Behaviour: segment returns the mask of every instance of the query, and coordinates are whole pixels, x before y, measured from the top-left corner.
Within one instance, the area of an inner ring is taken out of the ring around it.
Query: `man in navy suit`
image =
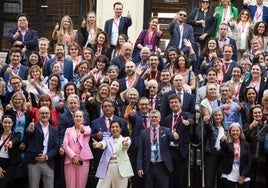
[[[104,30],[107,34],[110,41],[109,42],[112,51],[114,49],[117,43],[118,38],[120,34],[124,34],[128,36],[128,26],[129,28],[132,24],[132,20],[130,15],[129,10],[126,18],[122,16],[123,9],[123,5],[121,2],[117,2],[113,4],[114,18],[112,18],[106,21],[105,23]]]
[[[136,89],[137,89],[138,92],[140,97],[145,95],[145,88],[144,79],[142,78],[140,78],[140,76],[136,74],[136,66],[134,62],[130,61],[126,63],[125,68],[126,77],[120,79],[121,87],[120,92],[122,92],[132,87]]]
[[[128,130],[127,125],[125,120],[119,117],[114,115],[115,107],[115,101],[109,98],[105,98],[102,104],[102,106],[103,116],[96,119],[92,121],[92,123],[91,130],[92,130],[91,134],[91,138],[95,139],[96,141],[100,141],[104,138],[102,137],[108,137],[111,135],[110,130],[110,122],[113,120],[117,120],[121,122],[122,126],[122,135],[124,136],[128,136]],[[103,150],[101,149],[93,149],[93,147],[92,146],[92,150],[94,157],[94,169],[96,170],[98,166],[99,161],[103,152]]]
[[[29,22],[29,18],[27,14],[23,13],[22,13],[17,16],[18,21],[17,26],[18,27],[9,30],[8,36],[8,40],[11,44],[12,47],[17,47],[21,48],[24,54],[23,60],[27,60],[31,53],[31,52],[36,51],[37,51],[38,47],[38,35],[37,31],[29,28],[28,26]],[[9,62],[8,60],[7,58],[7,62]]]
[[[49,123],[50,115],[50,108],[44,106],[39,109],[39,117],[40,121],[34,125],[34,122],[30,123],[26,131],[26,135],[30,137],[30,142],[25,154],[24,159],[27,164],[29,177],[29,181],[30,187],[39,187],[39,183],[42,175],[43,185],[44,188],[49,188],[54,187],[54,173],[55,163],[54,159],[58,152],[59,145],[58,134],[56,129]]]
[[[0,75],[4,79],[6,83],[6,87],[8,92],[12,92],[13,90],[12,86],[11,88],[10,80],[12,76],[18,76],[23,80],[27,80],[28,74],[28,67],[21,64],[22,54],[21,49],[17,47],[13,47],[13,49],[12,47],[9,53],[10,63],[11,64],[8,64],[2,68]]]
[[[182,110],[189,113],[194,117],[195,113],[195,101],[192,95],[188,93],[187,93],[183,90],[183,86],[185,82],[184,78],[182,75],[178,74],[176,74],[173,79],[173,84],[175,88],[175,89],[168,92],[164,94],[163,98],[162,98],[160,110],[162,118],[163,117],[165,117],[171,114],[172,112],[169,106],[168,101],[168,96],[172,94],[176,94],[180,96],[181,100],[181,106]]]
[[[62,44],[57,43],[56,45],[55,43],[54,49],[55,57],[51,59],[50,59],[45,63],[43,75],[45,76],[43,77],[50,76],[52,73],[52,64],[56,61],[61,62],[62,64],[63,70],[63,74],[64,76],[69,82],[72,81],[73,77],[73,63],[71,60],[64,58],[64,45]]]
[[[265,21],[263,22],[268,23],[268,7],[263,5],[263,0],[256,0],[256,5],[250,5],[250,0],[248,1],[244,1],[244,6],[250,11],[251,17],[254,23],[255,24],[260,21]]]
[[[64,112],[64,113],[60,115],[59,120],[58,129],[60,145],[62,144],[66,129],[70,127],[74,126],[73,114],[80,108],[80,101],[79,97],[75,94],[72,94],[68,96],[67,100],[67,104],[68,110]],[[85,110],[84,112],[84,125],[89,125],[90,122],[88,113]]]
[[[163,188],[169,188],[169,175],[173,170],[173,166],[170,153],[169,147],[169,143],[171,140],[176,141],[179,137],[176,132],[172,133],[169,128],[164,127],[159,124],[161,120],[161,116],[159,110],[152,110],[149,115],[150,127],[142,131],[141,131],[138,148],[137,165],[137,170],[138,176],[144,178],[144,187],[149,188],[154,188],[158,187]]]
[[[170,142],[169,146],[174,167],[174,171],[170,176],[170,188],[178,187],[181,188],[186,187],[185,185],[186,181],[186,177],[185,175],[187,168],[189,148],[190,134],[190,126],[194,124],[194,120],[193,118],[189,113],[182,111],[181,106],[181,101],[180,97],[176,94],[173,94],[168,97],[169,102],[168,102],[170,107],[172,111],[172,113],[163,119],[161,125],[171,129],[173,132],[177,132],[179,136],[178,142]]]
[[[182,9],[177,12],[172,22],[169,24],[167,29],[170,34],[171,38],[169,43],[167,46],[166,50],[167,50],[172,46],[174,46],[181,50],[182,52],[186,54],[189,52],[189,48],[186,46],[185,45],[183,40],[186,39],[188,39],[193,45],[194,41],[194,34],[192,26],[188,24],[186,24],[187,14],[186,10],[184,9]]]
[[[111,62],[112,65],[116,65],[118,67],[119,71],[118,79],[120,79],[126,76],[125,69],[125,64],[130,61],[131,61],[131,59],[133,51],[133,45],[131,43],[127,42],[125,43],[124,43],[121,50],[121,54],[113,58]]]

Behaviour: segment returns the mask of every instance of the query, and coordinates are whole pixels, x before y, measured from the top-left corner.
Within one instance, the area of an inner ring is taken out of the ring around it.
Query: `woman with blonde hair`
[[[39,99],[40,95],[44,94],[48,89],[46,85],[43,83],[44,77],[43,77],[41,68],[37,65],[33,65],[29,70],[28,80],[26,82],[25,80],[26,87],[26,91],[34,94],[34,98],[37,104],[39,101]]]
[[[70,43],[74,41],[78,42],[77,41],[77,34],[74,30],[74,25],[72,20],[70,16],[68,15],[66,15],[62,17],[60,25],[57,23],[53,31],[52,35],[52,39],[57,41],[57,43],[62,43],[67,48]]]

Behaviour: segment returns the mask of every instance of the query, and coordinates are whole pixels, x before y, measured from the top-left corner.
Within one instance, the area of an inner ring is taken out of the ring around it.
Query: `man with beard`
[[[144,70],[148,68],[149,66],[149,57],[151,53],[149,48],[145,47],[143,47],[140,52],[140,56],[141,60],[138,62],[134,62],[137,66],[137,68],[140,67]]]
[[[61,62],[62,64],[63,69],[63,74],[66,79],[68,79],[68,81],[72,81],[73,77],[73,62],[70,60],[65,58],[64,55],[64,46],[63,44],[57,43],[56,45],[55,43],[54,49],[55,57],[51,59],[48,60],[45,65],[44,71],[43,73],[44,77],[49,76],[52,74],[52,64],[56,61]]]
[[[145,95],[145,88],[144,79],[139,77],[141,76],[139,75],[137,75],[136,72],[136,67],[134,62],[130,61],[125,64],[125,71],[126,77],[122,78],[119,80],[121,84],[121,92],[126,90],[131,87],[137,89],[138,92],[140,97]]]
[[[127,42],[125,43],[124,43],[122,47],[121,54],[112,59],[111,63],[112,65],[116,65],[119,69],[119,72],[118,79],[122,78],[126,76],[125,69],[125,64],[130,61],[131,61],[131,59],[133,51],[133,47],[131,43]]]
[[[147,80],[151,80],[153,79],[157,81],[160,81],[160,71],[158,71],[159,59],[158,55],[156,54],[151,54],[149,57],[149,66],[145,72],[143,76],[144,79]]]

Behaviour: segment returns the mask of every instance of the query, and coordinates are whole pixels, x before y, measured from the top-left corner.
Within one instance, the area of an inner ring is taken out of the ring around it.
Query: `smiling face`
[[[13,127],[13,122],[11,118],[9,117],[5,117],[7,118],[4,118],[2,122],[2,126],[5,132],[6,131],[11,131],[12,125]]]
[[[119,137],[121,133],[122,129],[119,124],[118,122],[115,122],[110,125],[110,130],[113,136],[113,138],[119,138]]]
[[[255,78],[259,78],[260,77],[262,72],[261,73],[261,69],[260,66],[257,65],[253,65],[251,71],[252,77]]]
[[[90,78],[89,78],[85,80],[83,84],[84,89],[87,90],[91,89],[93,86],[93,80]]]
[[[119,90],[120,86],[118,82],[117,81],[113,81],[111,84],[110,91],[111,89],[111,93],[117,93]]]
[[[52,76],[49,80],[49,87],[52,88],[57,88],[57,87],[59,83],[58,77],[56,76]]]
[[[99,92],[98,92],[101,98],[103,99],[109,97],[109,95],[110,89],[108,87],[104,86],[100,88],[99,87]]]
[[[260,23],[258,26],[257,30],[259,34],[263,34],[265,30],[265,24],[264,23]]]
[[[115,109],[115,108],[111,102],[107,101],[106,101],[104,102],[103,102],[102,106],[102,110],[105,117],[109,117],[113,116]]]
[[[62,20],[61,24],[62,24],[64,29],[69,29],[71,25],[71,20],[67,17],[63,17]]]
[[[74,114],[74,122],[76,126],[79,125],[83,125],[84,120],[84,116],[83,112],[79,110],[80,111],[76,111]]]
[[[178,54],[174,51],[170,51],[168,54],[169,59],[171,63],[173,63],[177,62],[178,56]]]
[[[100,33],[97,37],[97,41],[99,45],[103,45],[106,39],[106,36],[105,35],[101,33],[101,35]]]
[[[252,103],[254,103],[256,101],[257,95],[254,89],[248,89],[246,95],[247,100]]]
[[[32,69],[30,73],[32,78],[40,78],[41,74],[40,70],[37,68],[33,68],[35,69]]]
[[[17,52],[13,52],[10,56],[11,64],[14,66],[18,66],[20,63],[22,58],[21,53]]]
[[[158,25],[158,19],[156,18],[154,19],[152,19],[149,24],[149,28],[153,29],[151,30],[156,30]]]
[[[233,79],[237,80],[241,78],[242,74],[241,69],[237,67],[236,67],[232,69],[232,75]]]
[[[122,14],[123,10],[123,6],[120,4],[116,4],[113,9],[114,11],[114,13],[115,17],[119,18]]]
[[[239,125],[233,125],[233,127],[232,125],[229,131],[230,135],[230,136],[233,142],[235,141],[239,141],[240,139],[241,133],[241,129],[240,131]]]
[[[179,99],[173,99],[169,100],[169,105],[173,113],[178,113],[180,111],[181,107],[181,101],[180,103]]]
[[[36,54],[31,54],[29,58],[29,63],[30,61],[31,65],[34,65],[38,63],[39,59],[38,55]]]
[[[150,104],[148,99],[141,99],[140,101],[139,99],[138,107],[140,111],[144,114],[147,114],[149,112],[150,108]]]
[[[220,111],[215,112],[213,115],[213,121],[216,123],[221,124],[221,122],[222,122],[224,117],[223,112],[219,110]]]
[[[87,22],[90,24],[92,24],[96,22],[96,15],[92,12],[88,14],[87,17]]]
[[[28,21],[26,17],[24,16],[20,16],[18,19],[18,27],[22,29],[27,29],[28,27],[29,22]]]
[[[255,107],[252,112],[253,119],[257,121],[262,121],[263,115],[262,109],[257,107]]]

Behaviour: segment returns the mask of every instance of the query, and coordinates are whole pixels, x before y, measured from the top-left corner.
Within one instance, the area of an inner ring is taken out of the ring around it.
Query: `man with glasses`
[[[170,34],[171,38],[168,45],[167,46],[166,50],[170,48],[168,47],[174,46],[181,50],[182,52],[186,54],[189,53],[189,49],[184,43],[184,39],[188,39],[193,45],[194,39],[194,34],[192,26],[188,24],[186,24],[187,15],[187,11],[184,9],[182,9],[177,12],[172,22],[169,24],[167,29]]]
[[[184,88],[185,80],[183,76],[179,74],[176,74],[173,79],[173,84],[175,88],[172,90],[164,94],[163,98],[161,102],[160,112],[162,117],[166,117],[168,115],[172,113],[172,111],[169,106],[168,99],[169,95],[174,94],[176,94],[180,96],[181,100],[181,106],[182,110],[189,113],[193,116],[194,116],[195,112],[195,103],[194,99],[192,95],[184,91]]]
[[[116,120],[121,122],[122,126],[122,136],[128,136],[128,132],[127,125],[125,120],[115,115],[114,116],[115,106],[115,101],[109,98],[105,98],[102,104],[102,108],[103,116],[96,119],[92,121],[91,130],[92,130],[91,134],[91,138],[96,140],[97,141],[101,141],[104,137],[108,137],[111,135],[110,130],[110,123],[112,120]],[[94,158],[94,162],[93,165],[95,170],[97,169],[103,150],[101,149],[95,149],[91,147],[93,154]]]
[[[49,188],[54,187],[54,176],[55,162],[55,158],[58,152],[59,144],[58,134],[57,129],[52,126],[49,122],[50,116],[50,108],[44,106],[39,109],[39,122],[35,124],[32,121],[29,125],[25,133],[31,138],[27,149],[25,154],[24,159],[27,164],[29,177],[29,181],[30,187],[39,187],[40,180],[42,176],[43,188]]]
[[[5,107],[10,101],[14,93],[18,92],[22,92],[23,93],[25,97],[27,102],[30,102],[30,100],[33,107],[38,107],[38,106],[35,100],[34,94],[32,93],[27,92],[23,87],[22,79],[18,76],[12,76],[10,79],[10,84],[13,90],[11,92],[7,92],[6,95],[2,97],[2,104],[5,110]]]

